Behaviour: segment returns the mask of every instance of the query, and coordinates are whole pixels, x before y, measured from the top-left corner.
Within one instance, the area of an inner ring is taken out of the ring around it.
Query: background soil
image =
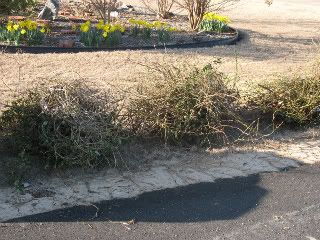
[[[21,90],[45,79],[64,78],[83,78],[98,85],[107,86],[109,82],[117,86],[122,85],[132,85],[139,76],[146,69],[136,64],[138,62],[146,63],[159,62],[173,63],[177,64],[183,63],[203,65],[218,57],[222,59],[221,70],[231,75],[237,72],[241,78],[241,82],[244,90],[254,82],[263,81],[271,75],[279,73],[295,71],[313,59],[318,52],[320,41],[320,2],[316,0],[275,0],[273,5],[269,7],[261,0],[242,0],[238,4],[223,12],[233,20],[232,26],[241,30],[243,39],[240,43],[234,46],[224,46],[211,48],[141,51],[126,51],[68,54],[40,54],[36,55],[30,54],[0,54],[0,110],[16,89]],[[130,0],[130,4],[137,5],[138,0]]]

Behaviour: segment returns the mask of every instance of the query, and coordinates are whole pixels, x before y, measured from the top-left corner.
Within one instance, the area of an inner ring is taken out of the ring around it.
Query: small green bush
[[[135,133],[140,136],[158,136],[166,142],[209,145],[219,145],[229,137],[230,130],[235,129],[240,129],[242,125],[241,119],[237,113],[238,109],[238,93],[236,89],[228,86],[224,75],[216,70],[211,64],[202,69],[186,67],[182,68],[178,68],[171,66],[154,66],[156,73],[152,73],[146,84],[142,83],[138,90],[139,95],[131,100],[128,107],[129,123]]]
[[[30,90],[14,101],[9,105],[0,117],[0,123],[1,129],[11,141],[12,149],[17,153],[24,153],[24,156],[31,155],[39,155],[42,160],[41,164],[47,168],[60,167],[80,166],[89,167],[100,165],[114,165],[113,158],[114,151],[122,144],[124,137],[120,124],[117,121],[118,107],[116,99],[109,92],[103,93],[91,88],[80,82],[58,82],[47,86],[41,86]]]
[[[0,3],[0,14],[10,14],[14,12],[23,11],[24,11],[31,7],[35,6],[35,5],[37,1],[35,0],[1,0]]]
[[[263,111],[264,113],[275,116],[278,120],[283,121],[288,124],[299,125],[304,125],[312,123],[320,124],[320,61],[314,67],[311,73],[307,73],[303,76],[299,75],[288,77],[281,77],[267,84],[259,85],[251,95],[252,96],[248,96],[250,104]]]

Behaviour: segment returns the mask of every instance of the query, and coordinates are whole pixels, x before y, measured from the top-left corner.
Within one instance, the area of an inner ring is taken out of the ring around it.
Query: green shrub
[[[320,61],[314,67],[312,72],[308,73],[304,76],[299,75],[288,77],[281,77],[267,84],[259,85],[255,91],[248,98],[252,105],[262,110],[265,114],[274,115],[277,119],[287,123],[297,125],[303,125],[313,123],[320,123]]]
[[[96,90],[87,86],[80,82],[57,82],[46,87],[42,86],[30,90],[23,94],[9,105],[0,117],[1,129],[11,141],[12,149],[17,153],[24,153],[25,156],[32,155],[40,155],[42,160],[41,164],[48,168],[57,167],[80,166],[88,167],[100,165],[114,165],[113,158],[113,153],[122,143],[124,136],[120,125],[117,121],[118,107],[117,101],[109,92],[105,93]]]
[[[158,136],[166,142],[211,145],[215,145],[227,140],[232,129],[239,129],[243,126],[240,118],[237,113],[238,107],[238,94],[237,90],[227,85],[224,75],[216,70],[211,64],[202,69],[185,67],[183,68],[177,68],[170,66],[157,66],[153,68],[157,73],[149,74],[153,77],[148,79],[146,84],[142,83],[138,90],[139,95],[131,100],[128,107],[128,113],[130,121],[129,125],[136,134],[140,136]]]
[[[0,3],[0,14],[10,14],[14,12],[23,11],[24,11],[31,7],[35,6],[35,5],[37,1],[35,0],[1,0]]]

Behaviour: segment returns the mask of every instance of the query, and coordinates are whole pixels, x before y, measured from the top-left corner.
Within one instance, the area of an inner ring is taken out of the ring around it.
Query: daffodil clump
[[[135,36],[136,37],[140,35],[141,36],[145,39],[147,39],[151,38],[152,31],[153,27],[153,24],[144,20],[132,19],[130,19],[129,22],[131,25],[131,35]]]
[[[228,24],[232,21],[226,16],[224,16],[216,14],[211,12],[208,12],[204,14],[203,19],[199,26],[199,30],[211,32],[218,32],[220,33],[226,31],[228,28]]]
[[[222,22],[226,24],[229,24],[231,21],[229,17],[216,14],[212,12],[208,12],[204,14],[203,19],[203,20],[212,21],[214,20]]]
[[[118,24],[106,24],[102,21],[94,25],[89,21],[86,21],[86,22],[80,25],[80,30],[81,34],[80,36],[80,40],[85,46],[90,47],[98,47],[102,45],[105,45],[111,47],[120,43],[121,41],[122,33],[124,33],[125,29],[122,25]]]
[[[24,21],[20,21],[16,22],[10,21],[4,26],[0,26],[0,41],[4,41],[10,43],[15,43],[13,44],[18,45],[21,43],[25,43],[28,45],[37,45],[42,44],[45,34],[49,33],[50,31],[47,25],[39,24],[35,21],[30,20],[26,20]]]
[[[145,39],[150,39],[153,32],[157,37],[159,42],[164,43],[168,42],[170,39],[170,33],[177,30],[175,29],[177,28],[172,27],[168,24],[164,22],[157,21],[153,22],[152,23],[144,20],[132,19],[130,19],[129,22],[131,25],[131,35],[136,36],[134,37],[141,36]]]

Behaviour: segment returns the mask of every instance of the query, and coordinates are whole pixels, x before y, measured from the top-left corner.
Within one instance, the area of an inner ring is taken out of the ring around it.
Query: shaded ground
[[[219,180],[215,183],[202,183],[185,187],[176,188],[169,190],[146,193],[135,199],[129,199],[108,201],[95,205],[99,208],[97,217],[94,216],[98,209],[90,205],[86,206],[75,207],[63,210],[57,210],[52,212],[11,220],[14,222],[62,222],[85,221],[91,220],[96,221],[127,221],[134,218],[140,222],[164,222],[169,223],[202,222],[214,220],[224,220],[237,218],[254,208],[267,193],[265,189],[257,185],[261,179],[257,176],[251,176],[246,178],[229,179]],[[248,197],[248,192],[255,193]],[[240,204],[239,199],[245,200]]]
[[[111,201],[94,205],[100,209],[97,210],[94,206],[80,207],[17,219],[14,223],[0,224],[0,239],[124,239],[246,239],[288,239],[297,240],[320,239],[320,206],[319,202],[320,190],[320,165],[310,165],[286,172],[262,174],[245,178],[239,178],[232,180],[223,180],[216,183],[199,184],[172,190],[168,190],[145,194],[137,199]],[[133,218],[137,223],[130,225],[132,221]]]

